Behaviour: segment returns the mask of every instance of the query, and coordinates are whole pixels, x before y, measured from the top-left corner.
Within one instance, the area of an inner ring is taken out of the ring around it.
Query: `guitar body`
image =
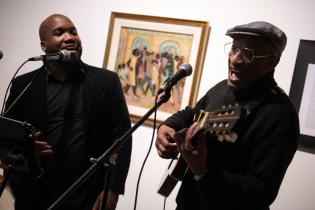
[[[178,181],[182,181],[188,169],[188,167],[186,163],[183,158],[179,155],[177,158],[172,160],[169,165],[168,168],[164,174],[161,181],[159,187],[158,185],[158,190],[157,192],[161,195],[167,198],[175,187]]]

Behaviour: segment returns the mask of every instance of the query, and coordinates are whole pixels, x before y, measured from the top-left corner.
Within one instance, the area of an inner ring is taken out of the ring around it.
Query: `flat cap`
[[[287,42],[287,38],[285,34],[282,30],[270,23],[262,21],[256,21],[247,24],[239,25],[227,30],[226,35],[227,35],[233,38],[234,37],[238,35],[258,36],[261,37],[265,38],[271,42],[271,43],[277,50],[280,54],[281,55],[285,47]]]

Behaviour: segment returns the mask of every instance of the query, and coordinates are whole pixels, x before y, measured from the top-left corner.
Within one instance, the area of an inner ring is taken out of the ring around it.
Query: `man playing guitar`
[[[225,34],[233,38],[233,42],[225,45],[228,56],[228,79],[220,82],[209,90],[197,103],[194,108],[188,107],[170,117],[159,127],[156,142],[156,148],[161,158],[176,158],[179,152],[189,168],[185,175],[176,200],[177,204],[176,210],[267,210],[276,198],[277,194],[286,171],[297,149],[299,134],[299,124],[297,112],[287,95],[278,86],[274,79],[274,69],[278,63],[286,44],[286,35],[277,27],[269,23],[259,21],[233,27]],[[236,127],[232,129],[238,136],[232,141],[224,135],[203,135],[194,143],[194,131],[198,123],[194,123],[194,115],[202,111],[211,112],[229,104],[239,104],[245,114],[240,117]],[[176,133],[184,128],[188,128],[182,136]]]

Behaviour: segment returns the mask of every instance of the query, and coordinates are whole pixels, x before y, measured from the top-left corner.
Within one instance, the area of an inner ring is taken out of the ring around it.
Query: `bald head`
[[[52,27],[57,19],[64,19],[72,23],[73,24],[71,20],[67,17],[61,14],[53,14],[46,18],[41,24],[39,28],[39,36],[41,41],[43,41],[47,39],[47,34],[50,30],[50,27]]]
[[[63,15],[59,14],[54,14],[47,17],[40,25],[39,29],[40,43],[42,50],[46,53],[53,53],[58,52],[62,50],[66,50],[70,51],[71,55],[71,61],[76,61],[74,62],[80,61],[80,57],[82,53],[81,39],[80,38],[76,28],[71,20],[67,17]]]

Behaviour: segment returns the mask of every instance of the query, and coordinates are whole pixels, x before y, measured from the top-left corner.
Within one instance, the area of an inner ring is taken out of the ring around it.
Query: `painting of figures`
[[[112,12],[105,52],[103,67],[116,72],[120,79],[122,88],[128,107],[131,118],[134,122],[142,116],[153,106],[159,89],[163,86],[168,79],[173,77],[180,68],[181,64],[189,64],[193,67],[192,76],[183,78],[172,88],[170,99],[158,108],[157,122],[160,123],[169,116],[185,107],[194,105],[199,86],[200,79],[205,52],[210,29],[208,22],[179,19]],[[152,124],[152,117],[146,121],[146,124]]]

